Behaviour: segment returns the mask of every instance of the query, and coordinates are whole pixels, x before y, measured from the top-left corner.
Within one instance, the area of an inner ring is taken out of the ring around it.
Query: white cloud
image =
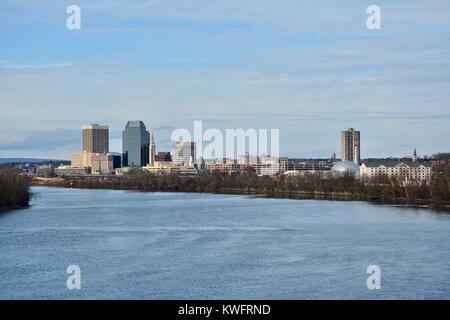
[[[314,156],[327,156],[338,149],[338,132],[345,127],[353,126],[371,130],[366,141],[372,155],[385,150],[374,141],[382,137],[373,132],[409,131],[410,135],[398,135],[400,141],[394,145],[409,145],[409,140],[422,141],[424,147],[437,150],[448,147],[443,140],[432,138],[433,133],[449,136],[450,60],[448,38],[450,34],[449,3],[444,1],[429,3],[414,1],[398,3],[382,1],[383,27],[379,33],[370,33],[365,27],[365,6],[357,1],[272,1],[134,1],[132,6],[126,0],[104,1],[79,1],[83,17],[83,30],[75,35],[67,33],[64,27],[66,2],[54,1],[39,2],[20,0],[3,5],[0,13],[4,19],[0,33],[7,40],[0,45],[0,126],[19,130],[7,139],[17,142],[15,147],[0,143],[0,152],[21,152],[18,147],[39,152],[39,146],[22,144],[23,130],[45,130],[56,126],[78,131],[82,124],[95,121],[112,125],[115,131],[120,131],[129,118],[143,119],[151,128],[169,124],[175,127],[188,127],[195,119],[204,119],[217,126],[283,128],[285,150],[301,150]],[[63,147],[49,135],[42,135],[42,141],[59,153]],[[112,137],[114,148],[120,148],[120,137]],[[165,142],[169,132],[160,132],[158,138]],[[29,44],[26,52],[16,39]],[[80,143],[78,134],[69,144]],[[422,140],[423,131],[427,132],[428,141]],[[307,141],[312,133],[317,141]]]

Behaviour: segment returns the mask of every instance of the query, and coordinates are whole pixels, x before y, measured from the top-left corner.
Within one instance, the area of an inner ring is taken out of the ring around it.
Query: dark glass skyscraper
[[[135,121],[128,121],[128,122],[122,134],[123,148],[123,155],[122,161],[124,167],[143,166],[147,165],[149,162],[149,147],[150,137],[149,133],[146,129],[145,124],[141,121],[137,120]]]

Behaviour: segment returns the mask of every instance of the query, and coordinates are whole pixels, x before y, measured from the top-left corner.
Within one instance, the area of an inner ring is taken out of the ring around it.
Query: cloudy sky
[[[81,150],[81,125],[94,122],[110,125],[111,151],[121,152],[121,133],[128,119],[141,119],[155,133],[158,151],[170,149],[170,132],[181,127],[192,129],[194,120],[203,120],[205,128],[280,128],[281,154],[302,157],[329,157],[333,152],[340,153],[340,131],[349,127],[361,129],[362,157],[373,157],[410,155],[415,146],[420,155],[450,151],[450,2],[446,0],[371,1],[225,0],[94,0],[48,1],[0,0],[0,157],[26,157],[69,158],[70,153]],[[381,8],[382,30],[368,30],[366,8],[374,3]],[[68,30],[66,7],[75,3],[81,7],[81,30]]]

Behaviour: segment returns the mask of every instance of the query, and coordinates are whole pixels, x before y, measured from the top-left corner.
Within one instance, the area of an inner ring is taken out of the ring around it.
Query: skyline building
[[[139,120],[135,120],[133,121],[128,121],[126,125],[125,129],[122,133],[122,158],[123,166],[125,167],[146,166],[149,162],[149,151],[150,135],[146,128],[144,122]]]
[[[177,165],[186,166],[191,166],[196,164],[196,143],[188,141],[177,141],[175,145],[173,146],[171,154],[172,158],[172,162]]]
[[[172,160],[171,153],[169,152],[158,152],[155,157],[155,161],[157,161],[162,162],[160,161],[171,162]]]
[[[91,125],[86,125],[82,127],[83,142],[83,152],[92,153],[103,153],[105,154],[109,152],[109,127],[104,125],[94,124],[89,124]]]
[[[90,166],[91,168],[91,174],[95,175],[108,174],[114,171],[114,155],[109,153],[110,154],[91,154],[90,160],[91,164]]]
[[[156,148],[154,138],[154,136],[153,131],[151,134],[149,152],[149,163],[150,165],[154,165],[156,158]]]
[[[357,131],[353,128],[349,128],[348,130],[341,132],[341,139],[342,157],[341,157],[343,161],[350,161],[354,163],[359,166],[360,164],[360,131]]]
[[[63,170],[59,173],[67,172],[74,173],[79,169],[83,172],[95,174],[110,174],[114,168],[114,164],[113,162],[114,156],[109,153],[109,127],[107,126],[96,124],[82,126],[83,146],[83,151],[79,153],[73,153],[71,156],[71,166],[66,166],[66,170]]]

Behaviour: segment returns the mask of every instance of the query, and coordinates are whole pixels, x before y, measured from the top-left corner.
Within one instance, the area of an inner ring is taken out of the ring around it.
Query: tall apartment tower
[[[82,127],[83,135],[83,151],[90,153],[98,153],[105,154],[109,152],[109,127],[97,124],[89,124],[91,125],[86,125]]]
[[[341,136],[342,158],[342,160],[352,161],[359,166],[360,164],[360,131],[357,131],[350,127],[347,131],[342,131]]]
[[[194,142],[182,141],[177,141],[175,145],[173,146],[172,151],[172,160],[175,164],[183,166],[187,166],[196,164],[196,143]]]
[[[149,133],[146,129],[144,122],[137,120],[133,121],[128,121],[124,131],[122,133],[122,144],[123,142],[122,151],[123,149],[122,158],[123,166],[125,167],[146,166],[149,162]]]

